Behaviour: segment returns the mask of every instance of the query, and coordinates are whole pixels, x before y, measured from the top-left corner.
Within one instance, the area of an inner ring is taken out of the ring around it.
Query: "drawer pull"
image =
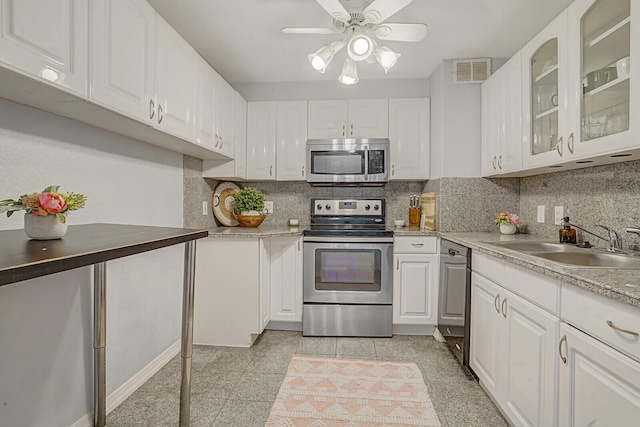
[[[424,244],[420,243],[421,244],[416,243],[412,243],[412,246],[418,248],[420,248],[424,246]]]
[[[502,303],[502,314],[505,319],[507,318],[506,309],[507,298],[505,298]]]
[[[558,349],[560,357],[563,363],[566,364],[567,360],[567,357],[562,355],[562,344],[564,340],[565,346],[567,345],[567,338],[564,334],[559,343],[559,345]]]
[[[500,296],[501,295],[497,294],[494,300],[494,307],[498,313],[500,313],[499,304],[499,300]]]
[[[617,331],[637,337],[640,335],[639,333],[628,329],[621,328],[614,324],[611,320],[607,320],[606,322],[609,327]]]

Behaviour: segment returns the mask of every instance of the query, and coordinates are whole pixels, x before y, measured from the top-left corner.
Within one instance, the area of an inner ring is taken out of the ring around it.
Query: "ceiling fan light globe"
[[[378,46],[374,51],[374,55],[379,64],[384,68],[385,74],[396,64],[401,55],[401,54],[393,51],[385,46]]]
[[[367,36],[363,34],[357,34],[351,38],[348,43],[347,50],[349,57],[355,61],[360,61],[365,60],[372,54],[373,50],[373,41]]]
[[[357,65],[355,61],[348,57],[344,62],[341,74],[338,80],[345,85],[349,85],[356,84],[359,80],[357,73]]]

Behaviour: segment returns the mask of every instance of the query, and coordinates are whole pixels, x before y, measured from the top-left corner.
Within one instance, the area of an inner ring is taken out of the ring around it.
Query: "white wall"
[[[88,195],[86,207],[67,216],[70,225],[97,222],[182,227],[183,191],[182,155],[37,110],[0,99],[0,199],[13,198],[55,184],[63,189]],[[0,426],[69,426],[92,410],[92,321],[92,267],[80,269],[0,287]],[[107,396],[180,338],[183,249],[181,245],[109,262],[107,268]],[[22,229],[24,216],[20,213],[8,218],[0,217],[0,229]]]
[[[315,100],[328,99],[356,99],[379,98],[406,98],[429,97],[429,79],[423,79],[389,79],[383,80],[379,79],[371,80],[364,79],[351,86],[342,84],[337,81],[291,82],[234,84],[234,88],[248,101],[278,101],[311,99]]]
[[[481,97],[480,84],[456,85],[452,84],[452,60],[444,60],[430,77],[430,88],[432,109],[431,132],[431,178],[448,177],[480,177],[481,155]]]

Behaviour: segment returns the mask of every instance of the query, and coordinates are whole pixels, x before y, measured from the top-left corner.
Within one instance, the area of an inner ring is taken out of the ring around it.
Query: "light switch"
[[[537,222],[540,223],[544,223],[545,221],[545,207],[544,205],[541,205],[537,206]]]
[[[202,214],[203,216],[207,216],[208,214],[208,203],[207,201],[203,201],[202,208]]]
[[[562,225],[562,219],[564,216],[563,210],[563,206],[555,206],[554,220],[554,224],[557,225]]]
[[[274,202],[272,201],[266,201],[264,202],[265,210],[268,213],[273,213],[274,207]]]

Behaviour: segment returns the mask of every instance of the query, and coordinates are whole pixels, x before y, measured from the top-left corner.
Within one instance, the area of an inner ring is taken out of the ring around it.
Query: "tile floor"
[[[298,332],[266,330],[251,348],[195,346],[192,362],[191,426],[206,427],[263,427],[284,377],[293,354],[298,354],[415,362],[420,368],[435,408],[443,427],[500,426],[508,425],[477,382],[469,379],[445,344],[435,341],[432,337],[416,336],[395,336],[391,338],[318,338],[304,337]],[[139,426],[178,426],[180,359],[177,355],[145,384],[107,416],[107,427]]]

